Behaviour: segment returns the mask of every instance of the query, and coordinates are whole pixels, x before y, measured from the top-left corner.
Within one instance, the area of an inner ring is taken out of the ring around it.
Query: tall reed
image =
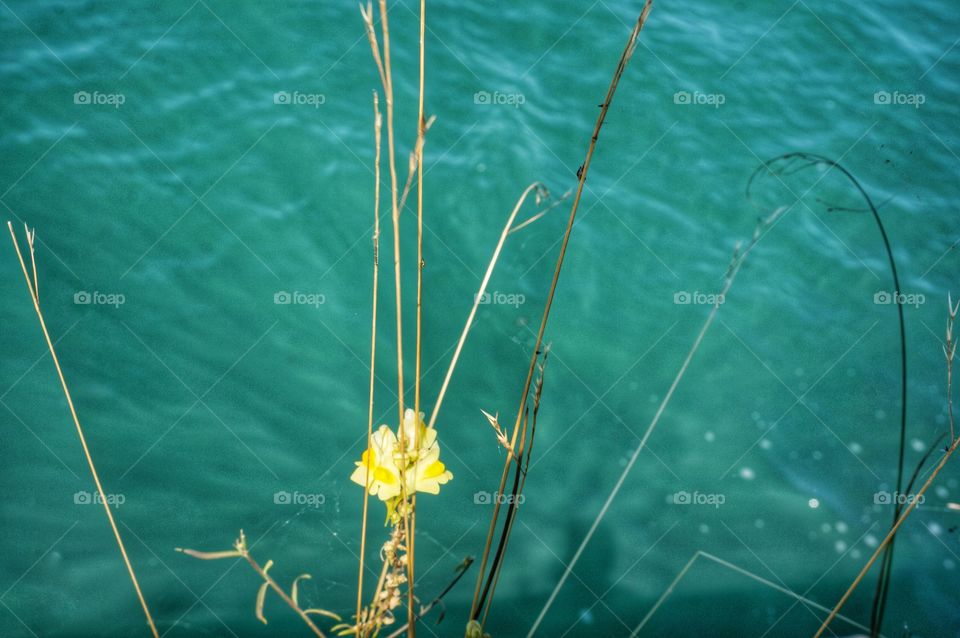
[[[159,638],[159,634],[121,537],[95,465],[68,386],[46,324],[40,304],[38,279],[34,247],[35,231],[25,225],[25,234],[31,262],[32,278],[28,272],[12,223],[8,221],[8,228],[26,283],[28,291],[53,362],[90,471],[113,534],[150,630],[154,638]]]

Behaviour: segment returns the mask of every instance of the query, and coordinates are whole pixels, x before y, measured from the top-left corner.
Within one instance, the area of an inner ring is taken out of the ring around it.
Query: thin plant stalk
[[[742,575],[773,590],[784,594],[809,607],[825,612],[830,612],[826,607],[779,584],[773,582],[737,565],[699,549],[685,565],[667,587],[653,606],[630,635],[630,638],[637,636],[669,597],[673,594],[681,580],[687,575],[698,559],[703,558],[711,561],[720,566]],[[856,628],[868,632],[869,628],[846,616],[838,615],[839,618]]]
[[[517,515],[520,502],[530,466],[538,416],[543,390],[546,362],[549,351],[548,347],[540,364],[540,374],[535,386],[533,411],[530,431],[529,442],[525,442],[525,432],[521,445],[521,452],[525,447],[526,457],[523,467],[518,463],[515,473],[515,485],[519,478],[519,484],[514,488],[506,521],[501,536],[501,546],[497,548],[500,560],[495,561],[488,579],[488,593],[485,592],[486,600],[486,605],[481,622],[483,626],[493,605],[493,599],[501,571],[508,541]]]
[[[522,424],[528,397],[541,348],[551,308],[570,237],[599,135],[611,103],[625,68],[633,53],[640,33],[648,17],[652,4],[652,0],[647,0],[623,50],[598,116],[584,162],[579,172],[579,181],[566,228],[564,233],[551,282],[526,378],[523,388],[511,439],[511,447],[515,447],[518,434]],[[475,620],[479,614],[478,603],[485,570],[499,514],[500,504],[498,499],[494,504],[494,509],[488,531],[487,540],[480,567],[471,610],[471,620]],[[501,494],[505,486],[512,458],[508,457],[505,462],[497,495]]]
[[[526,200],[529,195],[536,190],[542,190],[542,185],[538,182],[534,182],[526,187],[518,199],[505,224],[488,265],[468,316],[459,338],[436,400],[428,424],[428,428],[434,427],[453,374],[458,362],[482,298],[485,293],[491,277],[508,235],[512,233],[513,223]]]
[[[396,316],[398,388],[399,440],[401,451],[400,477],[401,487],[400,499],[403,504],[403,532],[409,543],[410,523],[410,509],[407,505],[408,499],[406,476],[406,430],[403,426],[404,414],[404,380],[403,359],[401,261],[398,192],[394,134],[394,96],[392,82],[391,53],[388,15],[386,0],[379,0],[382,28],[384,76],[386,80],[385,92],[387,105],[388,158],[391,182],[391,196],[395,284],[395,310]],[[409,579],[408,588],[412,599],[413,582]],[[410,570],[408,560],[408,579]]]
[[[588,531],[528,633],[526,638],[531,638],[539,627],[573,569],[577,563],[623,485],[628,475],[658,424],[718,312],[721,306],[718,300],[713,306],[646,430]],[[787,210],[781,207],[759,223],[746,249],[741,252],[739,241],[736,247],[725,277],[724,283],[717,299],[724,299],[728,293],[747,256],[762,236],[763,229],[772,225]]]
[[[422,337],[422,275],[424,263],[423,256],[423,149],[426,126],[424,111],[425,79],[425,0],[420,1],[419,91],[418,122],[415,155],[417,178],[417,279],[415,369],[414,413],[417,426],[415,430],[415,450],[420,448],[420,429],[419,425],[421,381]],[[416,633],[416,612],[414,603],[415,571],[416,489],[411,498],[409,525],[407,539],[408,559],[407,563],[408,571],[408,636],[414,638]]]
[[[931,473],[924,484],[893,526],[841,598],[817,631],[813,638],[818,638],[824,634],[830,624],[838,614],[840,610],[850,597],[883,551],[891,542],[901,526],[925,494],[942,469],[956,451],[960,443],[960,436],[952,441],[952,443],[940,461]]]
[[[441,593],[436,596],[432,601],[421,609],[416,615],[417,619],[423,618],[436,606],[442,604],[442,599],[448,594],[464,575],[471,565],[473,561],[472,557],[468,557],[457,567],[457,574]],[[387,636],[387,638],[398,638],[408,629],[406,624]]]
[[[8,227],[14,247],[24,275],[28,290],[65,396],[84,454],[111,528],[151,632],[154,638],[160,637],[118,529],[91,454],[57,355],[46,325],[39,301],[38,290],[38,280],[35,259],[34,242],[35,230],[26,229],[27,242],[30,252],[33,280],[29,275],[12,223],[8,221]]]
[[[379,108],[379,99],[375,90],[373,96],[375,144],[375,166],[373,253],[373,273],[372,294],[370,367],[367,441],[367,450],[372,449],[372,433],[374,414],[375,371],[379,272],[379,236],[380,232],[379,215],[380,191],[380,169],[382,118]],[[368,520],[369,490],[372,479],[372,473],[367,471],[367,483],[364,490],[357,594],[356,619],[359,627],[361,621],[366,533]]]
[[[948,408],[951,442],[944,454],[919,491],[902,513],[878,547],[817,631],[814,638],[822,636],[877,559],[893,542],[900,527],[919,502],[923,502],[923,497],[939,473],[960,445],[960,438],[954,435],[955,430],[952,403],[952,370],[956,349],[953,330],[960,306],[959,302],[956,306],[948,296],[948,316],[944,352],[946,357]]]
[[[235,541],[233,550],[208,552],[176,547],[176,551],[201,560],[218,560],[232,558],[243,558],[260,577],[264,581],[264,585],[273,589],[290,608],[299,616],[315,635],[321,638],[326,638],[325,634],[309,617],[309,613],[317,613],[336,619],[340,619],[337,615],[322,609],[304,609],[300,607],[296,599],[297,582],[302,578],[310,578],[309,574],[303,574],[296,579],[292,588],[293,595],[288,595],[268,573],[273,561],[269,561],[263,567],[251,556],[247,543],[245,534],[241,528],[239,538]],[[266,620],[263,614],[263,607],[265,590],[262,586],[257,598],[256,611],[257,618],[266,624]]]

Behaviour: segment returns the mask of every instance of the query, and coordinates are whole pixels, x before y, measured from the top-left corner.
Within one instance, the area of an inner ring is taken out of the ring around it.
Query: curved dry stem
[[[14,247],[26,281],[27,287],[66,399],[72,419],[75,425],[81,445],[111,528],[151,632],[154,638],[159,638],[158,632],[126,550],[109,505],[73,403],[71,395],[39,304],[38,285],[34,245],[35,231],[25,227],[33,274],[32,281],[11,222],[7,223]]]
[[[640,33],[648,17],[652,4],[652,0],[647,0],[629,37],[616,67],[594,128],[584,162],[579,173],[579,181],[553,274],[530,363],[521,396],[511,442],[511,446],[515,446],[517,437],[522,425],[527,402],[546,328],[572,230],[597,142],[608,111],[625,68],[634,51]],[[483,555],[471,610],[471,620],[475,620],[480,612],[477,606],[484,573],[500,509],[500,502],[495,502]],[[497,494],[501,494],[505,486],[510,466],[510,459],[505,462]]]
[[[428,428],[434,427],[452,376],[456,367],[469,331],[472,326],[480,301],[485,293],[486,289],[507,237],[510,233],[514,221],[530,193],[543,187],[540,182],[534,182],[525,189],[517,201],[503,229],[485,273],[462,331],[433,408],[428,424]]]
[[[303,610],[295,599],[298,581],[302,578],[310,578],[308,574],[299,575],[294,581],[292,587],[293,597],[287,594],[268,573],[274,561],[270,561],[264,566],[260,566],[250,553],[243,530],[240,530],[240,535],[234,543],[234,550],[211,552],[206,552],[182,548],[175,548],[176,551],[201,560],[216,560],[228,558],[243,558],[262,579],[265,585],[277,593],[286,604],[299,616],[315,635],[321,638],[326,638],[325,634],[313,622],[309,616],[310,612],[322,614],[334,618],[339,618],[334,614],[323,610],[311,609]],[[256,615],[260,621],[266,623],[262,611],[266,589],[262,586],[258,593],[256,607]]]

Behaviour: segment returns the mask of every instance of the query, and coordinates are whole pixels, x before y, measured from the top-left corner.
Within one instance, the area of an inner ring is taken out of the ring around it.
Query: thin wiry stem
[[[539,181],[529,185],[519,197],[504,226],[485,273],[462,331],[436,400],[428,424],[428,428],[434,427],[451,379],[457,364],[469,332],[472,326],[477,310],[486,291],[487,287],[508,235],[512,232],[513,223],[530,193],[536,190],[541,193],[543,188]]]
[[[824,634],[830,624],[837,616],[840,610],[850,597],[868,572],[881,553],[892,540],[909,515],[915,508],[942,469],[956,451],[960,443],[960,437],[953,440],[953,442],[913,499],[904,510],[901,516],[893,526],[841,598],[817,631],[813,638],[818,638]]]
[[[570,237],[599,135],[618,85],[627,64],[633,53],[637,40],[650,12],[653,0],[647,0],[629,37],[619,60],[595,125],[584,163],[579,173],[579,181],[553,274],[525,382],[523,388],[511,439],[511,447],[515,446],[518,434],[522,425],[529,393],[541,348],[552,304]],[[497,522],[500,507],[500,502],[495,502],[488,533],[484,554],[482,558],[471,611],[471,619],[475,620],[479,614],[478,603],[486,564]],[[511,460],[508,458],[504,466],[497,494],[502,494],[507,480]]]
[[[420,429],[419,425],[421,382],[422,334],[422,273],[424,264],[423,251],[423,148],[426,125],[424,111],[425,81],[425,0],[420,1],[419,85],[418,132],[415,146],[417,179],[417,279],[415,377],[414,407],[416,427],[415,432],[415,450],[420,448]],[[415,569],[416,485],[411,499],[410,518],[407,541],[408,555],[408,636],[414,638],[416,633],[416,617],[414,601]]]
[[[905,508],[888,533],[820,627],[813,638],[818,638],[824,634],[830,624],[853,593],[882,552],[893,542],[900,527],[919,502],[923,502],[923,496],[939,473],[955,452],[960,444],[960,437],[954,436],[954,429],[952,409],[952,369],[956,348],[953,339],[953,329],[960,305],[954,306],[948,297],[948,314],[945,351],[947,368],[947,389],[950,420],[951,443],[940,461],[931,473],[917,494],[910,500],[909,505]]]
[[[522,468],[519,457],[515,472],[515,485],[511,495],[510,504],[501,537],[496,557],[490,571],[485,591],[481,600],[481,607],[486,603],[481,622],[481,626],[485,624],[487,616],[492,608],[494,595],[502,568],[509,538],[517,515],[530,466],[538,416],[543,390],[546,363],[549,352],[549,346],[544,353],[540,366],[540,373],[534,389],[534,402],[529,441],[526,440],[526,431],[521,438],[521,452],[518,457],[522,455],[525,449],[526,456]]]
[[[374,399],[377,323],[379,268],[379,236],[380,232],[379,215],[380,189],[380,167],[382,120],[377,92],[373,92],[375,147],[374,227],[373,238],[373,272],[371,326],[371,343],[367,443],[367,450],[372,450],[372,433],[374,414]],[[356,618],[359,627],[361,621],[366,534],[368,520],[369,490],[373,477],[368,468],[363,500],[362,524],[357,593]]]
[[[630,638],[637,636],[667,599],[672,594],[679,583],[687,574],[699,558],[704,558],[733,571],[774,590],[784,594],[810,607],[825,612],[830,611],[825,607],[787,588],[762,577],[735,564],[701,550],[695,553],[671,582],[650,610],[630,635]],[[844,615],[838,615],[838,618],[863,631],[869,631],[869,628]]]
[[[327,611],[318,609],[311,609],[305,610],[300,607],[296,599],[296,593],[297,581],[301,578],[310,578],[309,574],[300,575],[294,582],[293,589],[293,596],[288,595],[267,572],[274,562],[268,561],[266,565],[262,567],[251,555],[242,528],[239,536],[234,543],[234,550],[207,552],[176,547],[176,551],[201,560],[217,560],[238,557],[244,559],[261,578],[265,585],[273,589],[290,608],[300,617],[316,636],[320,638],[326,638],[324,632],[318,628],[308,615],[312,613],[317,613],[336,619],[340,619],[337,615]],[[263,594],[265,590],[261,589],[257,602],[256,612],[258,617],[262,622],[266,623],[263,613]]]
[[[528,638],[532,637],[545,617],[567,579],[573,570],[620,490],[646,444],[659,422],[719,310],[721,302],[729,291],[745,259],[762,235],[763,229],[772,225],[787,210],[781,207],[759,223],[746,249],[741,252],[739,241],[727,270],[722,288],[712,308],[645,432],[589,529],[527,635]]]
[[[38,279],[36,267],[34,246],[35,230],[26,229],[27,243],[29,248],[33,277],[32,281],[26,265],[12,223],[8,221],[8,227],[14,247],[24,275],[27,287],[58,376],[92,476],[114,536],[151,632],[154,638],[159,638],[158,632],[116,524],[92,457],[53,343],[49,334],[39,302],[38,289]]]
[[[394,97],[392,83],[390,39],[386,0],[379,0],[382,29],[383,47],[383,75],[386,104],[386,116],[388,148],[388,158],[391,186],[391,202],[393,233],[395,287],[396,330],[397,336],[398,400],[399,421],[402,425],[404,414],[404,390],[402,328],[402,297],[400,255],[400,241],[398,195],[398,184],[396,166],[394,131]],[[401,439],[404,435],[401,427],[400,431]]]
[[[430,603],[423,607],[416,615],[417,619],[423,618],[436,606],[442,604],[442,600],[453,588],[463,576],[472,564],[473,558],[468,556],[457,568],[455,577],[452,580],[444,589],[441,593],[436,596]],[[408,629],[406,624],[387,636],[387,638],[398,638]]]

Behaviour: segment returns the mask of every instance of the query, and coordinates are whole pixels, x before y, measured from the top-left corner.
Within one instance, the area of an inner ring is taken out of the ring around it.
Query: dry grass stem
[[[579,173],[579,180],[560,248],[537,335],[533,353],[522,392],[510,445],[515,446],[524,418],[527,401],[541,349],[546,328],[572,230],[599,135],[624,70],[635,48],[636,42],[649,14],[653,0],[647,0],[629,37],[619,60],[600,110],[588,148],[585,160]],[[488,558],[499,515],[500,503],[495,502],[481,563],[470,616],[471,620],[476,620],[480,612],[478,606],[481,588]],[[511,460],[505,462],[497,494],[502,494],[505,487]]]
[[[154,638],[159,638],[158,632],[126,550],[111,510],[92,457],[53,343],[49,334],[39,301],[38,282],[35,255],[35,229],[32,230],[25,226],[26,241],[29,249],[32,273],[32,280],[27,268],[12,223],[8,221],[8,229],[21,266],[28,290],[66,399],[72,419],[76,428],[81,445],[102,504],[128,573],[130,577],[150,630]]]
[[[176,547],[177,551],[201,560],[216,560],[230,558],[243,558],[260,577],[264,581],[258,589],[255,605],[255,615],[262,623],[267,624],[263,611],[267,590],[272,589],[299,616],[315,635],[321,638],[325,638],[325,634],[315,624],[310,617],[311,614],[320,615],[339,621],[340,617],[332,612],[326,610],[314,608],[306,609],[301,608],[298,602],[298,581],[311,578],[310,574],[302,574],[296,577],[291,586],[290,594],[283,590],[275,580],[268,573],[273,564],[272,559],[262,566],[251,556],[244,532],[241,530],[232,550],[212,552],[206,552]]]

